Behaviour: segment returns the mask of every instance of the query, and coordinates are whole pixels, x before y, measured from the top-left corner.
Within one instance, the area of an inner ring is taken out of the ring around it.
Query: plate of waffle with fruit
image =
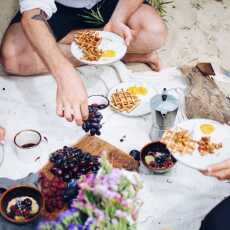
[[[125,82],[121,83],[110,90],[108,97],[110,101],[110,105],[113,110],[124,115],[133,117],[142,116],[147,114],[151,112],[150,105],[150,101],[153,96],[157,93],[157,91],[150,87],[145,83],[140,81],[131,81],[129,82]]]
[[[118,35],[114,33],[102,31],[86,30],[82,30],[84,31],[79,31],[74,34],[73,41],[71,45],[71,51],[73,56],[78,60],[83,63],[91,65],[101,65],[110,64],[114,62],[118,61],[123,58],[127,51],[127,47],[123,39]]]
[[[176,159],[182,163],[192,168],[200,170],[206,170],[208,166],[218,163],[230,158],[230,127],[215,121],[206,119],[192,119],[184,122],[180,124],[176,127],[172,129],[165,131],[160,141],[167,145],[167,147],[171,152]]]

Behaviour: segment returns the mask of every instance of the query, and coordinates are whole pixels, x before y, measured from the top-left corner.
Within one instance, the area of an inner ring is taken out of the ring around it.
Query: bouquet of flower
[[[78,185],[80,189],[77,198],[72,201],[72,208],[60,214],[59,218],[55,221],[42,223],[39,226],[39,230],[97,230],[131,230],[136,229],[136,220],[141,203],[137,196],[138,192],[142,188],[142,184],[137,173],[131,172],[121,169],[113,169],[105,157],[101,157],[101,168],[97,175],[91,174],[83,177],[79,180]]]

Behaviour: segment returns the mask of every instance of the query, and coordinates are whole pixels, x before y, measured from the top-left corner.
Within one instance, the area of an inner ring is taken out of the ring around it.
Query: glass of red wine
[[[26,129],[28,130],[23,130],[17,133],[14,138],[14,142],[18,159],[26,163],[35,163],[41,159],[43,138],[41,134],[38,131],[30,129]]]

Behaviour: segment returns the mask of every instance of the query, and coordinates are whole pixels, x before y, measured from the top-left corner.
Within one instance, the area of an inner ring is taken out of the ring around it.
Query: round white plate
[[[149,86],[145,83],[140,81],[130,81],[128,82],[123,82],[111,89],[108,95],[109,100],[111,101],[112,94],[117,90],[121,90],[122,89],[126,90],[130,87],[135,86],[144,86],[147,90],[148,92],[146,96],[137,95],[140,101],[137,107],[132,111],[128,113],[129,112],[123,112],[115,111],[126,116],[134,117],[141,116],[145,115],[151,112],[150,103],[151,98],[158,93],[157,92],[154,88],[153,88]]]
[[[230,127],[226,125],[221,124],[218,122],[212,120],[204,119],[192,119],[184,122],[178,125],[177,128],[180,127],[189,130],[189,131],[192,135],[194,140],[199,140],[202,138],[200,137],[209,136],[211,137],[211,141],[215,143],[222,143],[223,147],[219,150],[215,150],[215,154],[210,154],[203,156],[201,156],[197,147],[196,149],[192,155],[188,154],[184,155],[182,155],[179,153],[172,153],[175,158],[180,162],[192,168],[200,170],[206,170],[208,166],[212,165],[213,164],[219,163],[227,159],[230,159]],[[215,128],[215,130],[212,134],[208,135],[203,134],[199,126],[203,124],[212,124]]]
[[[116,51],[116,55],[115,57],[107,58],[103,57],[101,58],[97,61],[89,61],[84,59],[82,51],[76,42],[73,41],[71,45],[71,52],[73,56],[81,62],[90,65],[103,65],[110,64],[114,62],[118,61],[122,59],[126,53],[127,49],[127,47],[124,40],[119,36],[116,34],[111,32],[99,31],[98,32],[102,38],[101,44],[100,44],[99,48],[100,48],[104,51],[108,50],[112,50]]]

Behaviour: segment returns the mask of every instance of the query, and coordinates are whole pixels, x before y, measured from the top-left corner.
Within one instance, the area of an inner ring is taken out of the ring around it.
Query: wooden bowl
[[[145,166],[147,168],[152,172],[158,174],[162,174],[170,171],[174,166],[176,162],[176,161],[173,157],[170,152],[167,148],[166,145],[160,142],[151,142],[142,148],[141,153],[141,160],[142,162]],[[153,167],[147,164],[145,160],[145,156],[148,155],[149,152],[153,152],[168,153],[166,154],[170,153],[172,159],[172,163],[173,163],[170,167],[164,168],[159,168]]]
[[[32,186],[22,185],[23,186],[18,186],[8,189],[1,195],[0,200],[0,212],[1,214],[6,220],[15,224],[25,224],[30,223],[34,221],[39,217],[41,213],[44,208],[44,200],[40,191]],[[17,197],[21,197],[23,196],[28,196],[36,200],[39,206],[39,211],[35,215],[28,219],[22,221],[18,221],[8,216],[7,211],[6,211],[8,203],[13,199]]]

